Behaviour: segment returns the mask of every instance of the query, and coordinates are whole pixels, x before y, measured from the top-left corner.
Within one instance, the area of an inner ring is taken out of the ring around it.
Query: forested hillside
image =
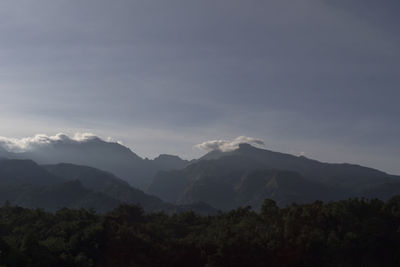
[[[342,200],[355,197],[376,198],[385,200],[400,193],[400,177],[388,174],[379,170],[352,164],[335,164],[322,162],[301,156],[296,156],[267,150],[254,147],[248,144],[240,144],[237,149],[226,152],[214,150],[181,170],[161,171],[155,176],[147,192],[169,202],[181,204],[188,204],[200,201],[208,203],[214,207],[226,211],[232,209],[249,205],[258,210],[266,198],[275,200],[279,206],[283,207],[294,202],[299,204],[310,203],[317,200],[328,201]]]
[[[135,204],[140,205],[147,212],[163,211],[169,213],[193,210],[202,214],[215,214],[216,210],[206,203],[197,201],[187,205],[175,205],[165,202],[154,196],[149,195],[138,189],[132,187],[126,182],[110,173],[86,166],[81,166],[70,164],[62,164],[41,166],[30,160],[12,160],[0,159],[0,206],[7,201],[11,204],[27,208],[41,208],[48,211],[55,211],[61,208],[78,208],[93,209],[100,213],[108,212],[112,210],[122,203]]]
[[[46,212],[39,209],[33,210],[5,205],[0,209],[0,266],[7,266],[400,266],[400,196],[396,196],[387,201],[357,199],[327,203],[317,201],[312,204],[295,205],[279,208],[274,201],[266,199],[259,214],[248,208],[242,208],[212,216],[200,216],[193,212],[188,212],[172,215],[161,213],[145,214],[139,206],[123,205],[103,216],[91,211],[83,210],[62,209],[54,213]]]

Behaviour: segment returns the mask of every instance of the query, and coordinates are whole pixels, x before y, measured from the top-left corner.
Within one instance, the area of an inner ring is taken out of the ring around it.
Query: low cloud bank
[[[257,146],[264,146],[265,144],[263,140],[255,138],[244,136],[240,136],[231,141],[227,140],[213,140],[204,142],[195,146],[196,148],[208,151],[217,150],[224,152],[232,151],[238,148],[240,144],[245,143]]]
[[[56,143],[71,143],[84,142],[95,139],[102,139],[97,136],[93,134],[89,133],[77,133],[72,137],[69,136],[63,133],[59,133],[53,136],[49,136],[44,134],[38,134],[32,137],[28,137],[19,139],[15,138],[0,137],[0,146],[10,152],[24,152],[32,150],[39,147]]]

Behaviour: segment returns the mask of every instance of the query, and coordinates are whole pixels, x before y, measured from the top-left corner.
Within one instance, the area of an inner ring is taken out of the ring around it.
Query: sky
[[[8,138],[21,138],[41,134],[54,135],[61,132],[72,136],[76,133],[92,133],[101,137],[120,141],[142,157],[152,158],[161,153],[176,154],[188,159],[197,157],[204,153],[195,145],[211,140],[234,140],[239,136],[253,137],[264,142],[267,149],[295,154],[330,162],[349,162],[377,168],[393,174],[400,174],[400,27],[400,2],[396,0],[377,1],[367,0],[201,0],[173,0],[167,1],[137,0],[2,0],[0,4],[0,136]]]

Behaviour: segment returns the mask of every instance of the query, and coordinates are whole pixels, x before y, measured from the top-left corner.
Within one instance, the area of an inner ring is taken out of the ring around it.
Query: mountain
[[[52,211],[65,207],[72,208],[93,208],[100,212],[104,212],[109,211],[114,208],[123,203],[137,204],[143,207],[146,212],[154,212],[163,211],[169,213],[179,212],[189,210],[193,210],[202,214],[213,214],[217,211],[209,205],[204,203],[196,203],[188,205],[175,205],[165,202],[154,196],[149,195],[138,189],[132,187],[126,182],[110,173],[90,167],[67,164],[47,165],[41,166],[30,160],[0,160],[0,204],[8,200],[11,204],[29,208],[41,208]]]
[[[55,211],[62,208],[77,208],[94,209],[99,212],[107,212],[117,207],[121,202],[106,195],[101,193],[92,191],[87,189],[78,181],[70,181],[59,184],[49,185],[48,186],[28,185],[0,186],[0,202],[8,201],[13,205],[15,205],[27,208],[41,208],[50,211]]]
[[[9,152],[6,150],[1,146],[0,147],[0,160],[9,158]]]
[[[77,181],[71,181],[69,182],[61,177],[52,174],[31,160],[3,160],[0,160],[0,202],[10,201],[12,204],[30,208],[43,208],[52,211],[62,207],[81,208],[95,208],[100,211],[105,211],[117,206],[119,202],[105,195],[91,191],[83,187],[81,183]]]
[[[157,169],[161,170],[165,170],[182,169],[188,166],[191,162],[192,161],[183,160],[179,157],[174,155],[162,154],[161,154],[153,160],[153,163],[158,167]]]
[[[70,181],[78,180],[85,187],[96,192],[99,192],[121,202],[136,204],[140,204],[146,211],[154,211],[169,210],[173,208],[171,204],[163,202],[157,197],[149,195],[138,189],[132,187],[126,182],[107,172],[90,167],[62,163],[64,164],[50,165],[44,165],[43,167],[50,173],[65,180]]]
[[[0,157],[20,159],[30,159],[41,164],[49,164],[68,163],[93,167],[112,173],[126,181],[131,185],[142,189],[146,189],[155,174],[161,170],[168,170],[186,167],[190,162],[183,160],[176,156],[162,155],[154,160],[143,159],[137,155],[128,148],[118,143],[108,142],[96,137],[80,142],[69,140],[59,140],[50,142],[45,145],[38,146],[28,152],[18,153],[10,153],[3,149],[0,153]]]
[[[124,202],[142,205],[146,211],[177,212],[190,209],[198,209],[215,213],[213,207],[224,210],[250,205],[258,209],[265,198],[273,198],[279,205],[284,206],[293,202],[305,203],[317,200],[337,200],[352,197],[362,197],[386,199],[400,192],[400,178],[374,169],[350,164],[335,164],[320,162],[315,160],[257,148],[247,144],[241,144],[235,151],[223,152],[218,150],[212,151],[198,160],[186,161],[174,156],[163,154],[153,160],[142,159],[129,149],[117,143],[106,142],[98,138],[91,138],[83,142],[69,141],[55,141],[23,153],[0,152],[0,156],[12,158],[30,158],[40,161],[41,166],[30,160],[0,160],[0,193],[17,203],[46,203],[39,201],[59,190],[65,193],[72,189],[69,183],[78,182],[75,186],[80,195],[70,194],[73,198],[68,201],[59,199],[50,208],[66,205],[87,207],[93,204],[98,210],[103,208],[93,203],[103,203],[105,208]],[[147,193],[130,185],[141,184],[142,188],[151,181]]]
[[[378,197],[386,199],[392,195],[400,192],[400,178],[377,170],[356,165],[348,164],[335,164],[325,163],[306,158],[257,148],[247,144],[241,144],[238,149],[228,152],[224,152],[216,150],[207,154],[196,162],[181,170],[158,172],[147,192],[158,196],[165,200],[175,203],[186,204],[196,201],[203,201],[217,208],[225,210],[241,206],[250,205],[256,208],[260,207],[264,198],[270,198],[275,200],[282,206],[295,202],[300,203],[310,202],[316,200],[332,200],[345,199],[351,197]]]
[[[292,155],[256,148],[247,144],[241,144],[238,149],[230,152],[212,152],[204,156],[201,160],[214,159],[229,158],[229,164],[238,164],[245,165],[249,168],[288,170],[289,171],[297,172],[311,180],[331,186],[334,185],[342,188],[355,189],[361,192],[365,188],[376,185],[393,181],[394,182],[399,181],[396,176],[390,175],[381,171],[370,168],[357,165],[344,163],[340,164],[324,163],[301,156],[297,157]]]
[[[337,198],[328,188],[320,184],[304,179],[300,174],[286,171],[268,170],[261,170],[257,171],[235,171],[226,175],[218,176],[206,176],[199,180],[193,181],[190,185],[186,187],[178,203],[190,203],[200,201],[205,201],[211,205],[227,211],[242,206],[251,206],[258,211],[266,198],[273,199],[281,206],[285,206],[294,202],[300,204],[312,202],[315,200],[329,200]]]
[[[9,185],[25,184],[40,185],[50,185],[64,182],[65,180],[59,177],[52,175],[45,170],[33,161],[31,160],[10,160],[4,159],[0,161],[0,185],[6,184]]]

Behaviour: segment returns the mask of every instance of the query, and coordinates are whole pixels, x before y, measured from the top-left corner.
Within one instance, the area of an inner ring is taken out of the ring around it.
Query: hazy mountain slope
[[[308,179],[329,185],[336,185],[341,187],[354,189],[357,187],[361,190],[360,186],[375,184],[379,184],[397,180],[396,176],[392,176],[378,170],[357,165],[349,164],[337,164],[325,163],[303,157],[299,157],[287,154],[256,148],[247,144],[241,144],[238,149],[230,152],[212,152],[204,156],[202,159],[219,159],[231,156],[230,164],[242,164],[238,162],[245,161],[248,166],[252,168],[275,169],[293,171],[301,174]]]
[[[387,182],[389,183],[385,183],[378,185],[369,187],[364,189],[362,193],[363,196],[369,198],[377,198],[383,200],[387,200],[391,197],[395,195],[399,195],[400,193],[400,182]]]
[[[204,214],[212,214],[216,212],[214,208],[204,203],[197,203],[194,205],[181,205],[179,206],[164,202],[157,197],[149,195],[140,190],[133,188],[126,182],[109,173],[94,168],[69,164],[63,164],[40,166],[34,162],[29,160],[2,160],[0,163],[0,204],[8,200],[12,204],[30,208],[43,208],[52,211],[62,207],[77,208],[93,208],[101,212],[110,210],[122,203],[140,204],[147,212],[158,211],[163,211],[169,213],[191,210]]]
[[[285,205],[294,202],[302,203],[317,200],[334,200],[360,196],[387,198],[396,193],[400,193],[396,188],[400,183],[398,177],[389,175],[380,171],[356,165],[346,164],[328,164],[305,158],[256,148],[249,145],[241,145],[238,149],[230,152],[212,151],[196,162],[182,170],[158,173],[149,189],[149,192],[169,201],[177,203],[189,203],[193,201],[204,201],[218,208],[227,209],[244,205],[260,206],[264,198],[271,198],[275,200],[281,205]]]
[[[8,200],[11,204],[31,208],[41,208],[52,211],[62,207],[77,208],[94,208],[99,211],[106,211],[116,207],[121,202],[101,193],[97,193],[86,188],[78,181],[74,181],[66,182],[69,180],[50,173],[46,170],[31,160],[0,160],[0,204]]]
[[[9,160],[0,160],[0,184],[6,184],[10,185],[15,184],[24,184],[45,185],[49,185],[64,182],[65,180],[59,177],[52,175],[34,162],[30,160]]]
[[[325,186],[305,179],[297,173],[284,171],[268,170],[260,171],[248,171],[231,173],[229,176],[215,177],[210,176],[196,181],[186,188],[179,202],[182,203],[190,203],[194,201],[205,201],[216,207],[226,210],[230,210],[242,206],[251,206],[256,209],[259,209],[266,198],[274,199],[278,205],[283,206],[293,203],[298,203],[298,204],[311,202],[317,200],[329,200],[340,199],[341,195],[334,193]]]
[[[104,171],[91,167],[66,163],[59,163],[61,164],[49,165],[44,165],[40,166],[45,169],[50,173],[65,180],[78,180],[86,187],[95,190],[99,191],[103,191],[109,188],[116,187],[130,187],[128,183],[121,179],[117,177],[111,173]]]
[[[172,155],[165,154],[161,154],[153,160],[153,162],[158,168],[156,169],[161,170],[173,170],[182,169],[188,166],[191,162],[186,160],[182,160],[180,157]]]
[[[5,192],[5,194],[0,197],[0,201],[8,200],[11,204],[29,208],[42,208],[46,210],[53,211],[66,207],[69,208],[77,208],[94,209],[99,212],[107,212],[117,207],[121,202],[106,195],[101,193],[92,191],[87,189],[78,181],[70,181],[64,183],[46,186],[30,185],[14,185],[12,192],[10,188],[0,187],[1,193]]]
[[[69,163],[94,167],[103,170],[109,171],[136,186],[144,186],[151,175],[150,170],[150,162],[142,159],[129,149],[119,144],[106,142],[98,138],[94,138],[83,142],[73,142],[69,143],[61,142],[57,142],[47,146],[43,146],[30,152],[25,153],[25,157],[32,159],[41,164],[46,164]]]
[[[187,188],[197,181],[208,181],[212,182],[224,179],[225,183],[230,178],[234,180],[236,179],[235,174],[241,174],[243,171],[250,170],[262,169],[263,166],[252,160],[235,160],[234,164],[232,164],[231,159],[233,157],[224,157],[218,160],[201,160],[193,164],[182,170],[178,170],[159,172],[154,178],[153,182],[147,191],[150,193],[156,195],[166,200],[174,203],[179,202]],[[226,201],[230,201],[228,198]]]
[[[261,206],[265,198],[269,198],[273,199],[280,205],[285,205],[293,203],[291,202],[302,203],[311,202],[315,200],[330,200],[339,199],[345,195],[343,191],[337,190],[333,192],[324,185],[305,179],[298,173],[285,171],[273,170],[254,170],[246,168],[245,164],[241,165],[239,164],[229,167],[225,164],[229,163],[225,160],[200,162],[180,171],[160,172],[155,178],[154,183],[149,189],[150,192],[159,196],[163,199],[176,203],[185,204],[201,201],[223,210],[229,210],[241,206],[245,206],[249,205],[257,209]]]
[[[132,187],[126,182],[109,173],[91,167],[74,165],[72,164],[59,164],[55,165],[46,165],[42,167],[46,168],[51,173],[66,180],[78,180],[87,188],[94,191],[99,192],[118,200],[118,201],[136,204],[140,204],[146,211],[164,210],[172,209],[172,205],[162,201],[157,197],[146,194],[142,191]]]
[[[157,196],[164,200],[172,203],[176,203],[180,198],[180,197],[190,182],[190,176],[187,170],[178,171],[180,170],[174,170],[172,171],[161,171],[154,176],[153,182],[150,186],[147,191],[149,193]]]
[[[128,148],[118,143],[108,142],[104,141],[99,138],[93,138],[80,142],[70,141],[66,140],[54,141],[48,144],[36,147],[29,152],[19,153],[9,153],[4,150],[0,154],[7,158],[27,159],[31,159],[40,164],[49,164],[68,163],[89,166],[110,172],[121,178],[136,187],[143,189],[147,188],[155,174],[161,170],[169,170],[186,167],[189,162],[181,159],[179,157],[167,155],[162,155],[154,160],[143,159],[137,155]]]
[[[66,180],[78,180],[84,187],[107,196],[122,203],[138,204],[144,208],[144,210],[149,212],[162,211],[169,213],[180,212],[189,210],[193,210],[201,214],[212,214],[216,213],[216,210],[208,204],[197,201],[186,205],[175,205],[163,201],[159,198],[155,196],[149,195],[138,189],[132,187],[126,182],[122,180],[110,173],[90,167],[62,163],[64,164],[50,165],[42,166],[52,174]]]

